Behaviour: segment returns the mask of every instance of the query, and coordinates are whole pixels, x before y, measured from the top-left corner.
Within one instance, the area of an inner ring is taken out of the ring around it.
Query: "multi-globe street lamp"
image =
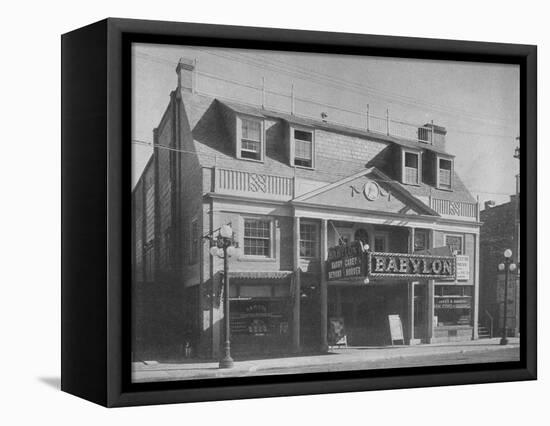
[[[210,252],[211,256],[222,258],[224,262],[223,277],[223,294],[224,316],[224,356],[219,362],[219,369],[232,368],[234,363],[231,355],[230,332],[230,318],[229,295],[228,258],[235,255],[237,251],[238,245],[235,240],[233,231],[230,223],[223,225],[217,230],[207,236],[211,243]],[[217,231],[217,236],[212,235]]]
[[[504,345],[508,344],[507,333],[507,326],[506,322],[507,318],[508,292],[508,287],[509,273],[515,272],[518,266],[513,262],[512,257],[512,252],[510,249],[506,249],[503,254],[505,259],[498,266],[498,270],[505,273],[505,277],[503,317],[503,321],[502,336],[500,341],[500,345]]]

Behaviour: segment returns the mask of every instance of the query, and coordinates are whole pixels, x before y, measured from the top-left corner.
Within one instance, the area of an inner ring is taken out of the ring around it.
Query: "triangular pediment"
[[[307,204],[340,207],[370,211],[377,211],[403,215],[439,215],[404,188],[401,184],[391,179],[376,168],[372,167],[338,181],[297,197],[293,201]]]

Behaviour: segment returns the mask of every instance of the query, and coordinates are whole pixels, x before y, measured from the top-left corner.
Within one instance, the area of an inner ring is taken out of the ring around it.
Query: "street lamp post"
[[[230,224],[224,224],[218,230],[218,235],[214,238],[212,234],[208,236],[211,242],[210,254],[214,257],[218,257],[223,258],[224,267],[223,272],[223,294],[224,316],[224,356],[219,362],[219,368],[222,369],[232,368],[234,363],[231,355],[230,332],[230,318],[229,293],[228,258],[236,253],[237,244],[234,239],[234,233]]]
[[[504,301],[503,314],[503,323],[502,336],[500,341],[500,345],[504,345],[508,344],[507,333],[507,326],[506,322],[507,318],[508,292],[508,286],[509,272],[514,272],[517,268],[516,264],[512,261],[512,252],[509,248],[504,251],[504,261],[497,266],[500,272],[504,271],[505,275]]]

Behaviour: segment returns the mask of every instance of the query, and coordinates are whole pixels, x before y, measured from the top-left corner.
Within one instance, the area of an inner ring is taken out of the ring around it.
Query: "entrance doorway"
[[[405,328],[408,320],[408,300],[407,285],[404,281],[397,283],[371,284],[369,285],[329,286],[328,302],[328,318],[343,318],[348,345],[353,346],[382,346],[391,344],[388,320],[388,315],[399,315]]]
[[[308,351],[315,351],[319,350],[321,343],[321,316],[320,307],[319,286],[315,283],[308,280],[304,279],[301,290],[300,305],[300,345],[303,350]]]

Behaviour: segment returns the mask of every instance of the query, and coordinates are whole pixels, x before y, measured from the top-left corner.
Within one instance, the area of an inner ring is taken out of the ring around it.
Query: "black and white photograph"
[[[131,219],[131,382],[141,383],[472,364],[490,364],[520,361],[520,66],[512,64],[143,43],[131,44],[131,142],[132,146]]]
[[[154,1],[41,2],[30,0],[4,6],[1,106],[3,114],[2,175],[2,405],[0,425],[140,426],[165,425],[268,426],[418,423],[422,426],[511,426],[544,424],[549,390],[550,312],[544,302],[550,298],[548,255],[550,192],[545,190],[550,178],[550,128],[543,119],[550,114],[548,17],[541,1],[501,2],[416,0],[258,3],[250,0]]]

